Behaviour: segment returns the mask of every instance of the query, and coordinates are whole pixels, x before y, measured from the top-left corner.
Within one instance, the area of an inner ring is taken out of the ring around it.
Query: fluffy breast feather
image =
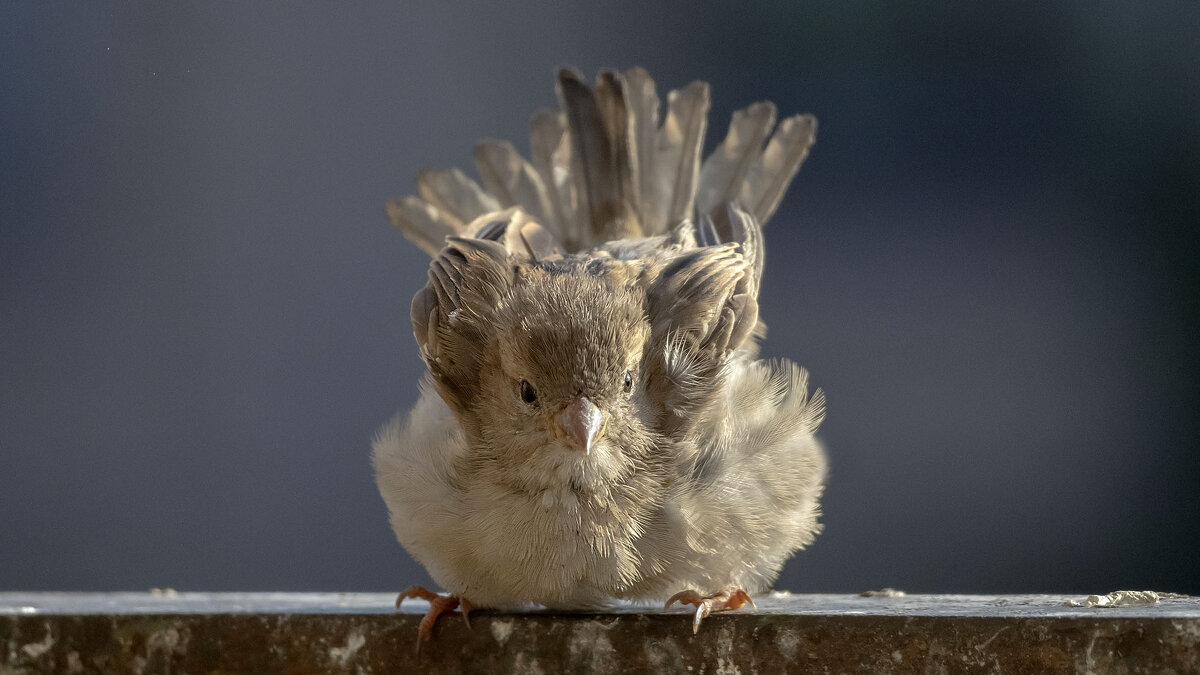
[[[380,431],[373,445],[373,459],[380,489],[388,506],[392,527],[402,545],[423,565],[440,585],[483,606],[508,609],[533,603],[558,608],[602,607],[620,590],[635,584],[642,574],[636,543],[646,517],[633,514],[648,508],[645,492],[624,481],[600,492],[573,488],[580,482],[566,476],[554,487],[538,490],[523,490],[494,481],[499,472],[463,470],[468,450],[455,416],[428,385],[408,419],[398,416]]]

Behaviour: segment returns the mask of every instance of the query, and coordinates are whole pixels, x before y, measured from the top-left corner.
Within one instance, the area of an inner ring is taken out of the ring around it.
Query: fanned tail
[[[562,111],[540,111],[532,121],[529,161],[506,141],[484,141],[475,148],[474,158],[483,186],[456,169],[420,171],[417,178],[419,195],[388,201],[387,215],[406,237],[432,256],[442,249],[447,236],[476,236],[490,225],[490,235],[514,253],[536,257],[591,249],[611,241],[677,235],[695,221],[700,245],[743,240],[772,216],[815,139],[816,121],[812,115],[796,115],[776,124],[776,106],[762,101],[734,113],[726,138],[702,164],[701,153],[710,102],[709,85],[698,81],[666,95],[666,115],[660,122],[660,101],[654,82],[644,69],[633,68],[625,72],[603,71],[592,87],[575,70],[561,68],[556,79]],[[520,224],[511,236],[495,230],[501,222]],[[757,268],[761,271],[761,244],[757,240],[746,244],[758,250]]]
[[[564,68],[558,74],[558,92],[565,113],[571,144],[571,165],[578,201],[577,214],[586,222],[586,244],[642,236],[644,231],[639,222],[637,211],[636,166],[636,136],[630,133],[631,117],[626,99],[624,79],[618,74],[607,72],[600,75],[595,89],[589,88],[578,73]]]

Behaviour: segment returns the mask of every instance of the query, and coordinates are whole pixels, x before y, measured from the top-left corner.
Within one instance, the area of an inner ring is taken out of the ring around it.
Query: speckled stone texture
[[[0,593],[0,672],[274,673],[462,673],[768,673],[791,672],[868,673],[1200,673],[1200,598],[1168,598],[1157,603],[1120,607],[1071,607],[1085,596],[941,596],[865,597],[849,595],[774,595],[756,600],[760,609],[714,615],[693,635],[688,610],[623,607],[606,613],[568,614],[535,611],[519,614],[475,613],[470,631],[457,615],[442,618],[431,642],[416,650],[417,625],[426,605],[415,601],[397,613],[390,594]]]

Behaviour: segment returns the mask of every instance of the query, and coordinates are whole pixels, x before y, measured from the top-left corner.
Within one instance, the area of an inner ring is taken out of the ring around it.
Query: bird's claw
[[[696,605],[693,621],[693,633],[697,634],[703,619],[715,612],[735,610],[739,609],[748,603],[754,610],[758,610],[752,598],[743,589],[727,589],[714,594],[705,596],[692,589],[688,589],[675,594],[665,602],[664,608],[668,608],[675,603]]]
[[[418,629],[418,637],[417,648],[419,653],[421,643],[431,641],[433,625],[440,615],[458,608],[468,629],[470,629],[469,615],[475,608],[467,599],[451,595],[440,595],[415,584],[407,589],[398,596],[395,605],[398,610],[405,599],[414,598],[425,600],[431,606],[421,620]]]

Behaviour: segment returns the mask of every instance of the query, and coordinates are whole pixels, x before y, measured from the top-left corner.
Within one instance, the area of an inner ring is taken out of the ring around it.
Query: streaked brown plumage
[[[384,427],[373,445],[377,479],[399,541],[451,595],[478,607],[512,608],[533,604],[564,608],[599,607],[616,599],[679,600],[697,605],[695,627],[709,611],[740,607],[750,594],[769,589],[786,559],[816,536],[826,460],[814,434],[824,415],[823,394],[808,395],[806,372],[788,361],[758,361],[756,343],[763,333],[756,301],[764,263],[762,230],[814,140],[815,119],[801,114],[775,125],[775,106],[762,102],[736,114],[724,143],[701,166],[700,155],[708,105],[708,85],[698,82],[670,95],[661,127],[654,84],[644,70],[603,73],[594,88],[569,69],[558,74],[563,113],[541,113],[534,118],[531,164],[506,143],[485,141],[474,153],[485,190],[458,171],[424,171],[417,178],[421,196],[392,201],[388,212],[403,233],[433,256],[428,283],[411,302],[414,333],[428,372],[415,410]],[[432,615],[455,604],[438,601]]]

